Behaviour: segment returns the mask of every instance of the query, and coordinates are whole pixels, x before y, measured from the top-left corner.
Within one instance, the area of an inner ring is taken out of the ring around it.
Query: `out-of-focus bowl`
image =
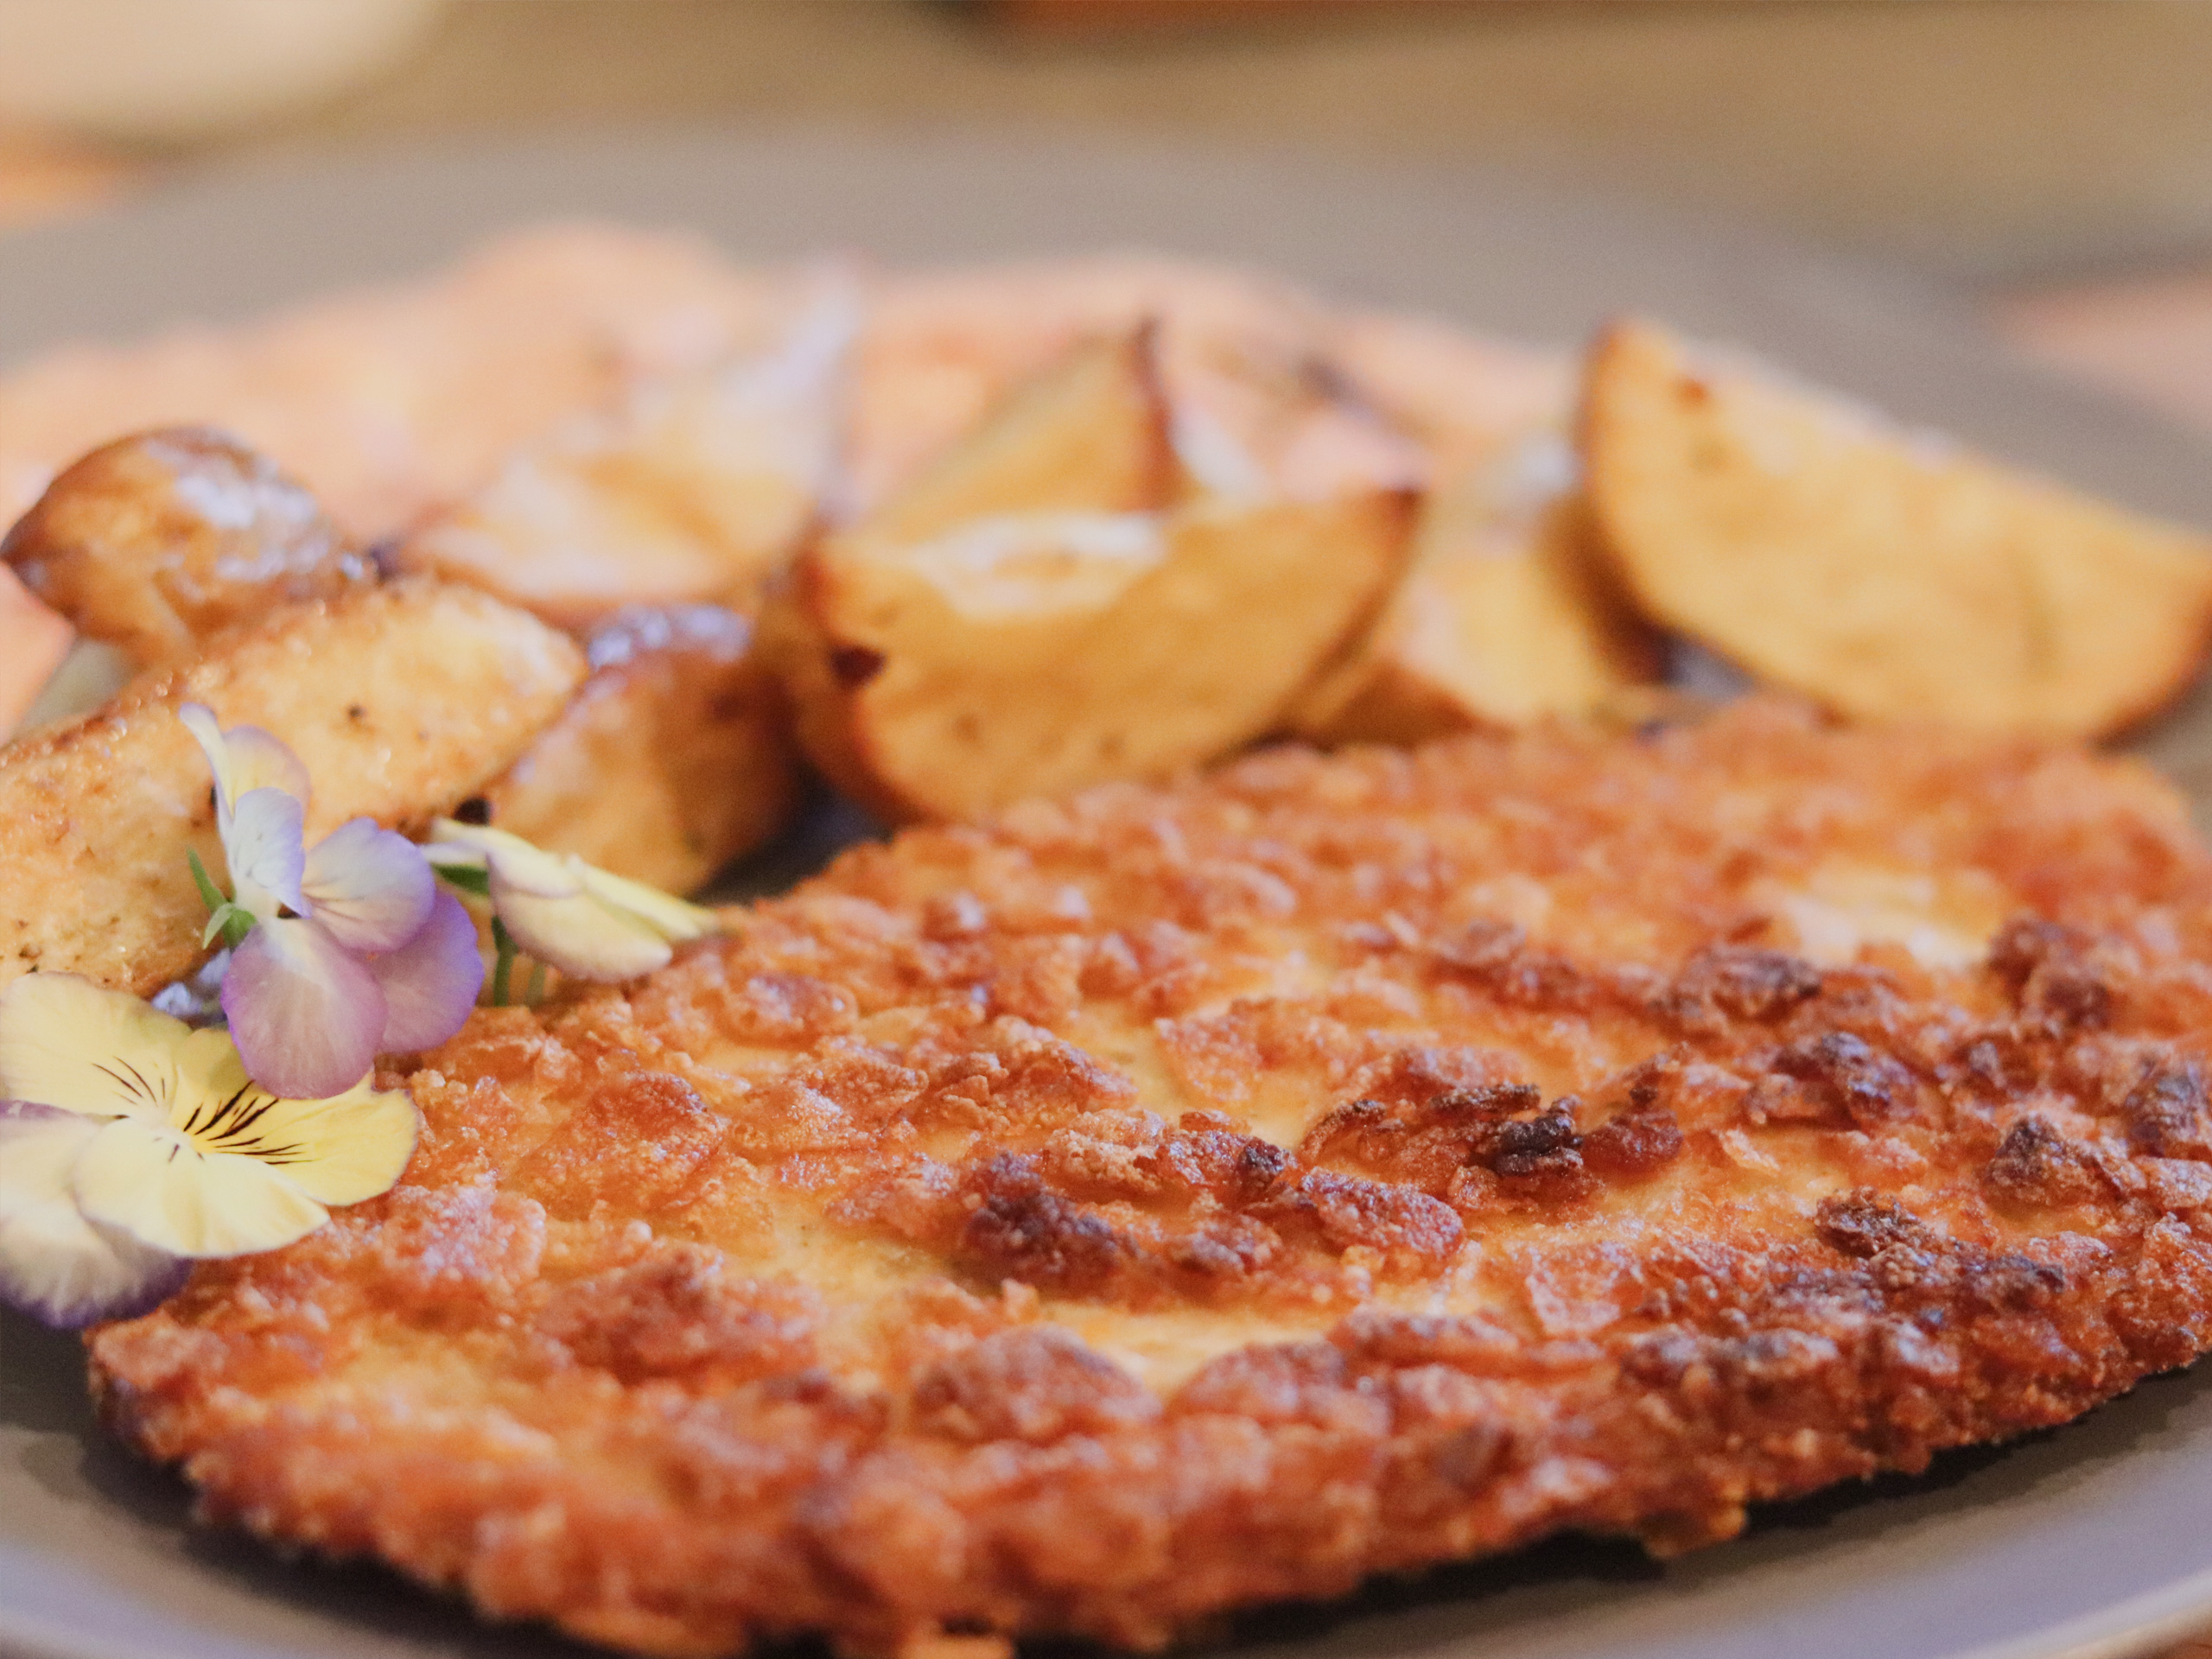
[[[401,59],[425,37],[446,0],[0,0],[0,125],[51,126],[94,137],[143,142],[177,141],[256,124],[362,84]]]

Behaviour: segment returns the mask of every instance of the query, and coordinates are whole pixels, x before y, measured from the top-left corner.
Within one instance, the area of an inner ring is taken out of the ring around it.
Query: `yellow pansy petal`
[[[222,1029],[204,1027],[188,1030],[175,1047],[174,1058],[177,1088],[170,1121],[181,1126],[200,1103],[226,1100],[242,1089],[255,1088],[232,1039]]]
[[[672,955],[669,944],[656,930],[628,914],[612,910],[586,893],[548,899],[504,886],[496,864],[491,890],[497,913],[522,950],[576,978],[618,983],[664,966]]]
[[[441,819],[432,828],[437,848],[467,849],[484,858],[496,915],[523,950],[575,977],[607,982],[626,980],[663,966],[670,959],[669,942],[698,938],[719,929],[715,913],[593,866],[573,855],[553,855],[505,831]]]
[[[188,1140],[165,1127],[157,1129],[130,1118],[106,1122],[87,1144],[74,1169],[73,1184],[79,1207],[86,1217],[175,1255],[204,1259],[257,1253],[285,1246],[322,1225],[327,1218],[326,1209],[287,1179],[283,1171],[246,1156],[203,1154]]]
[[[34,974],[17,978],[0,991],[0,1097],[28,1100],[93,1116],[137,1116],[164,1118],[177,1086],[176,1052],[189,1031],[184,1024],[132,996],[101,989],[75,975]]]
[[[713,912],[677,898],[661,890],[587,864],[581,870],[585,888],[606,903],[632,912],[671,940],[682,941],[701,938],[719,930],[720,923]]]
[[[429,840],[434,844],[467,849],[480,855],[493,849],[519,848],[535,849],[525,839],[485,824],[467,823],[448,817],[433,820]]]
[[[418,1136],[419,1116],[407,1092],[376,1090],[366,1077],[340,1096],[321,1100],[276,1099],[252,1084],[232,1041],[219,1030],[198,1030],[181,1046],[179,1058],[182,1084],[171,1122],[204,1154],[260,1158],[306,1194],[334,1208],[359,1202],[389,1190],[404,1171]]]
[[[486,867],[486,856],[480,849],[454,842],[436,840],[437,830],[434,823],[432,841],[423,845],[423,850],[427,861],[436,868],[481,870]]]
[[[487,870],[492,879],[511,890],[547,899],[568,899],[584,893],[583,862],[572,855],[556,856],[523,844],[518,849],[501,849],[487,856]]]
[[[226,1149],[264,1161],[300,1190],[329,1207],[339,1207],[360,1202],[390,1190],[404,1172],[416,1142],[419,1119],[411,1098],[403,1091],[377,1091],[364,1084],[346,1095],[325,1101],[271,1101],[246,1132],[249,1141]]]
[[[550,854],[521,837],[486,826],[467,825],[443,818],[433,823],[432,838],[435,845],[463,847],[482,856],[486,865],[513,888],[543,897],[566,897],[582,890],[582,861],[573,856]]]

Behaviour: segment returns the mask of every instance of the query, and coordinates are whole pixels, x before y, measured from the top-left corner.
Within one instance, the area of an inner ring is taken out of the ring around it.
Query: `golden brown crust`
[[[36,504],[0,542],[0,553],[29,589],[86,636],[118,648],[140,667],[162,666],[189,658],[214,633],[259,621],[273,606],[334,598],[374,580],[374,565],[354,553],[309,493],[265,457],[220,433],[199,428],[171,428],[128,436],[92,451],[59,474]]]
[[[1694,728],[1453,741],[1413,753],[1273,751],[1173,791],[1121,786],[865,849],[635,986],[486,1014],[409,1076],[426,1128],[404,1185],[283,1253],[206,1268],[167,1308],[91,1338],[108,1421],[197,1484],[210,1516],[334,1555],[373,1554],[480,1605],[645,1653],[704,1656],[795,1630],[883,1655],[945,1631],[1071,1632],[1149,1647],[1218,1611],[1586,1528],[1675,1549],[1729,1536],[1750,1503],[2061,1421],[2212,1344],[2212,867],[2171,791],[2142,768],[2055,747],[1829,728],[1789,708],[1753,702]]]
[[[147,995],[190,971],[204,954],[197,944],[207,912],[186,861],[189,849],[213,872],[222,868],[207,762],[175,713],[188,701],[210,705],[225,725],[257,724],[293,747],[315,782],[306,826],[310,842],[357,815],[411,828],[479,791],[506,768],[564,706],[585,670],[574,644],[530,616],[469,589],[409,581],[278,611],[257,630],[226,634],[181,667],[138,678],[97,714],[0,748],[0,982],[34,969],[80,973],[104,985]]]
[[[780,686],[758,658],[749,619],[720,607],[690,606],[619,611],[585,642],[592,671],[563,714],[485,794],[493,823],[550,850],[575,853],[603,868],[676,893],[690,893],[730,861],[760,846],[785,823],[797,797],[796,768]]]

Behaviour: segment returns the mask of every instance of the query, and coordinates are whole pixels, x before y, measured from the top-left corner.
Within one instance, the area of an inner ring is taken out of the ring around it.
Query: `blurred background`
[[[648,123],[768,126],[797,119],[870,130],[1016,123],[1440,163],[1473,162],[1765,226],[1800,240],[1954,279],[1986,297],[1991,321],[2023,348],[2212,424],[2212,6],[2181,0],[1700,3],[1694,0],[0,0],[0,227],[93,207],[174,173],[284,151]]]

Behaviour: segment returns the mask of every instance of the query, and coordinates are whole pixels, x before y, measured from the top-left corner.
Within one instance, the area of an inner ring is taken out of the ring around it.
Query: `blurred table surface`
[[[1094,0],[1098,26],[1026,29],[955,0],[457,0],[424,48],[375,86],[263,129],[151,153],[46,133],[0,133],[0,233],[240,156],[473,133],[522,133],[673,120],[760,127],[801,118],[889,130],[925,124],[1013,122],[1440,162],[1473,161],[1768,226],[1801,240],[1931,271],[1986,293],[1993,324],[2022,349],[2212,427],[2212,8],[2178,0],[1865,0],[1548,3],[1544,0],[1413,0],[1303,9],[1280,0],[1249,20],[1147,4],[1146,22],[1114,28],[1110,0]],[[2177,1650],[2168,1659],[2212,1659],[2209,1641]]]
[[[1651,0],[1574,4],[1534,0],[1402,0],[1302,8],[1281,0],[1243,24],[1198,5],[1192,25],[1039,31],[993,24],[977,0],[458,0],[426,48],[372,88],[261,132],[191,150],[188,161],[213,161],[235,149],[677,118],[766,124],[803,117],[893,127],[920,122],[1023,119],[1097,129],[1306,145],[1435,162],[1473,157],[1774,223],[1808,237],[1981,280],[2101,270],[2212,247],[2212,99],[2202,95],[2212,47],[2212,8],[2167,0],[2035,0],[2031,3]]]
[[[2212,425],[2212,277],[2139,287],[2133,279],[2212,272],[2212,6],[2175,0],[1875,1],[1673,0],[1354,0],[1327,6],[1272,0],[1242,21],[1220,0],[1057,0],[1065,11],[1103,18],[1098,27],[1019,28],[1004,16],[1029,0],[455,0],[426,46],[371,87],[257,130],[152,152],[118,150],[48,134],[0,136],[0,227],[100,200],[171,168],[211,167],[240,156],[414,138],[677,121],[766,126],[799,118],[891,130],[922,124],[1015,122],[1446,162],[1468,159],[1770,226],[1806,241],[1914,266],[1981,287],[2002,301],[1993,315],[2024,346]]]

